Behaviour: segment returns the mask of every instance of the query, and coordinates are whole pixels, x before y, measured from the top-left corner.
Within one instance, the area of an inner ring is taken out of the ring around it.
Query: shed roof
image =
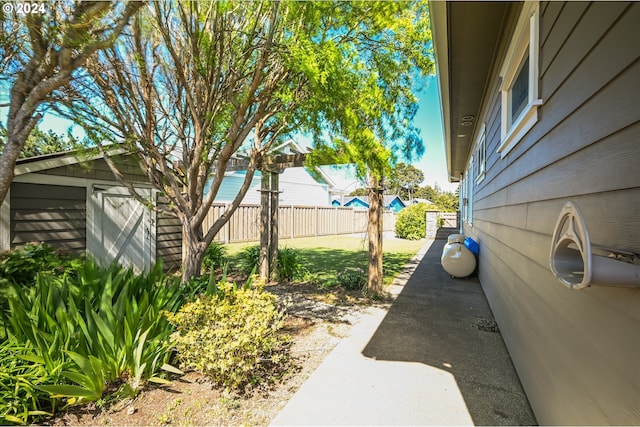
[[[76,164],[103,158],[104,154],[97,152],[88,152],[85,150],[71,150],[54,153],[18,159],[14,171],[16,176],[30,173],[34,173],[63,166]],[[119,146],[107,149],[108,155],[116,155],[125,153],[127,151],[122,147]]]

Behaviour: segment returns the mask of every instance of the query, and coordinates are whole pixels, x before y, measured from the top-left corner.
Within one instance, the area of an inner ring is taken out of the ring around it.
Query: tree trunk
[[[376,178],[371,178],[369,188],[369,212],[368,233],[369,247],[368,256],[369,260],[368,283],[367,289],[371,295],[380,295],[383,291],[383,265],[382,242],[382,192],[380,183]]]
[[[183,228],[182,263],[183,267],[182,280],[183,283],[194,277],[199,277],[202,263],[207,247],[207,245],[202,241],[202,237],[193,232],[188,225],[184,225]]]

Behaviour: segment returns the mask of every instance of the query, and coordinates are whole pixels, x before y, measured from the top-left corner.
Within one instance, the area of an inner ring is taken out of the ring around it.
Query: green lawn
[[[367,242],[366,238],[343,235],[328,236],[280,240],[280,247],[287,247],[299,249],[307,262],[307,268],[321,280],[333,278],[337,273],[342,271],[347,267],[359,267],[367,271]],[[395,239],[383,240],[383,256],[384,282],[387,286],[424,244],[425,240],[414,241]],[[228,254],[233,265],[235,255],[248,246],[256,245],[258,243],[253,242],[249,243],[239,243],[226,245],[228,250]]]

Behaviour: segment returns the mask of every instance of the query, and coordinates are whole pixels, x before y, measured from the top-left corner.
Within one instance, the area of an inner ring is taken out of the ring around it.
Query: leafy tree
[[[23,148],[19,155],[19,158],[24,158],[71,150],[82,145],[74,136],[69,133],[65,137],[57,134],[51,130],[44,131],[36,127],[31,132],[26,140]],[[7,135],[7,130],[0,123],[0,150],[3,150]]]
[[[432,201],[437,205],[440,210],[447,212],[454,212],[458,209],[459,205],[458,197],[454,193],[448,192],[442,192],[437,195]]]
[[[348,195],[351,196],[368,196],[369,192],[367,188],[357,188]]]
[[[69,83],[75,71],[83,67],[90,56],[113,43],[127,23],[132,14],[142,6],[141,2],[76,1],[72,2],[40,2],[38,13],[20,14],[15,7],[10,14],[5,7],[0,13],[0,75],[2,88],[10,88],[9,95],[7,126],[7,138],[0,157],[0,203],[4,200],[13,179],[15,163],[31,132],[41,118],[44,106],[53,100],[53,94],[59,88]]]
[[[438,193],[435,189],[428,185],[425,185],[427,186],[417,188],[414,193],[414,197],[417,198],[421,198],[429,200],[433,202],[437,198],[438,194]]]
[[[318,96],[313,102],[322,101],[314,107],[326,104],[329,108],[322,110],[308,108],[312,117],[321,114],[328,119],[328,126],[312,127],[316,147],[311,159],[333,158],[342,163],[353,163],[359,177],[367,182],[370,203],[368,228],[369,256],[368,290],[374,294],[382,292],[382,199],[384,188],[384,177],[390,175],[392,165],[400,156],[409,159],[424,152],[424,147],[418,131],[412,124],[417,108],[417,99],[414,94],[416,77],[431,72],[433,67],[428,49],[430,34],[426,2],[348,2],[345,24],[334,37],[338,39],[353,39],[353,44],[338,46],[338,52],[343,53],[341,61],[331,60],[317,63],[322,74],[328,76],[320,84],[327,99]],[[333,137],[328,140],[323,137],[326,132]],[[324,123],[321,119],[313,123]],[[333,52],[333,44],[328,51]]]
[[[76,82],[67,94],[67,107],[96,141],[115,141],[127,144],[138,157],[151,182],[169,197],[171,209],[182,220],[184,241],[183,260],[183,279],[198,275],[205,250],[239,204],[248,189],[255,170],[263,164],[266,153],[275,142],[295,132],[305,131],[314,136],[317,155],[309,163],[328,157],[337,162],[355,163],[361,177],[369,175],[376,189],[390,168],[396,148],[408,155],[424,150],[415,128],[410,124],[418,105],[412,87],[417,74],[430,72],[428,15],[425,2],[307,2],[281,1],[173,2],[154,2],[135,17],[130,32],[88,64],[85,78]],[[201,226],[219,189],[228,164],[240,151],[248,160],[246,179],[231,208],[206,231]],[[108,161],[117,176],[135,196],[135,189],[123,180],[115,165]]]
[[[424,179],[424,173],[412,165],[403,163],[398,163],[392,170],[388,182],[390,191],[394,194],[398,194],[405,200],[412,199],[414,190],[417,189]]]

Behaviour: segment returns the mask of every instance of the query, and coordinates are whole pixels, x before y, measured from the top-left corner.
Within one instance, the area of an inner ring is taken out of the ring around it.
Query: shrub
[[[421,203],[409,206],[401,210],[397,215],[395,229],[397,236],[400,238],[411,240],[418,240],[426,237],[426,211],[428,210],[428,206],[424,203]]]
[[[64,274],[83,261],[64,253],[57,251],[52,247],[42,243],[30,243],[19,249],[5,253],[0,256],[0,280],[11,282],[21,285],[27,285],[33,282],[38,272],[59,275]]]
[[[347,290],[362,290],[366,286],[367,282],[367,277],[364,271],[360,268],[351,267],[347,267],[345,270],[337,274],[336,279],[337,284],[343,288]]]
[[[214,270],[217,268],[222,268],[228,262],[227,255],[227,249],[225,245],[221,243],[217,242],[212,242],[206,251],[203,260],[203,266],[207,272],[208,271]]]
[[[301,280],[305,278],[309,272],[306,266],[306,262],[298,250],[285,247],[278,250],[277,265],[277,279],[281,281]],[[260,245],[255,245],[246,248],[238,254],[241,271],[246,275],[252,274],[257,268],[259,262],[260,250]]]
[[[230,389],[243,391],[246,387],[270,381],[285,368],[289,359],[287,354],[289,337],[278,333],[283,324],[284,314],[277,309],[275,296],[258,288],[245,288],[238,289],[232,284],[223,282],[218,285],[216,294],[211,296],[202,296],[181,308],[177,314],[166,313],[167,318],[177,329],[171,336],[171,342],[175,347],[178,358],[184,368],[196,370],[208,376],[218,384]]]

